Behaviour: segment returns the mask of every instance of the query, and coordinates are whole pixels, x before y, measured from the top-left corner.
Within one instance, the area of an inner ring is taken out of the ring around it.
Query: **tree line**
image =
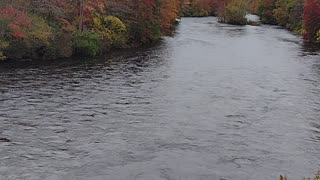
[[[123,48],[134,47],[155,42],[163,35],[170,33],[179,14],[179,0],[2,0],[0,3],[0,58],[4,59],[4,56],[15,59],[28,58],[34,59],[41,58],[51,59],[65,57],[69,57],[73,55],[83,55],[94,56],[110,50],[112,48]]]
[[[261,0],[258,7],[255,11],[259,14],[262,19],[263,24],[264,23],[283,26],[284,27],[295,32],[303,35],[305,41],[310,42],[316,43],[320,43],[320,0]]]
[[[320,43],[320,0],[314,0],[1,0],[0,5],[0,61],[6,58],[19,59],[27,58],[34,59],[50,59],[68,57],[75,55],[95,56],[114,48],[124,48],[135,47],[156,42],[164,35],[170,34],[179,16],[218,16],[221,22],[233,24],[247,24],[245,16],[248,12],[257,14],[261,17],[262,23],[280,25],[296,32],[303,34],[306,41]]]
[[[297,33],[303,35],[305,41],[313,43],[320,43],[320,0],[185,0],[188,2],[188,6],[182,8],[182,16],[202,16],[213,15],[218,16],[220,21],[226,23],[240,25],[244,25],[249,23],[245,17],[249,13],[259,15],[261,19],[261,23],[275,25],[279,25]]]

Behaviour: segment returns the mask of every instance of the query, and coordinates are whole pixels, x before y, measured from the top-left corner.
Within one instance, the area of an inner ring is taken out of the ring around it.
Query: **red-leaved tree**
[[[6,37],[11,36],[18,39],[23,39],[25,36],[24,29],[29,27],[31,23],[31,19],[28,17],[24,11],[21,11],[11,7],[2,7],[4,8],[0,8],[0,22],[1,26],[0,33],[1,36]]]
[[[320,29],[320,1],[318,0],[306,0],[304,7],[304,12],[303,16],[304,24],[304,39],[307,41],[311,42],[315,42],[317,37],[317,33]]]

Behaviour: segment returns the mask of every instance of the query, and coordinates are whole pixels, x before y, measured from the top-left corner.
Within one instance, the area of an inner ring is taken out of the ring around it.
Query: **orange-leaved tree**
[[[179,1],[177,0],[162,0],[161,3],[160,13],[161,15],[161,30],[163,34],[167,34],[171,32],[172,30],[173,25],[175,22],[179,14]]]

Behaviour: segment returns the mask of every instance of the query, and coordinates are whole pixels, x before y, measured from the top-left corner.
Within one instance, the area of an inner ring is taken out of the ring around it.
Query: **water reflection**
[[[319,55],[320,48],[319,45],[317,45],[310,43],[305,43],[307,42],[303,43],[302,50],[306,55]]]

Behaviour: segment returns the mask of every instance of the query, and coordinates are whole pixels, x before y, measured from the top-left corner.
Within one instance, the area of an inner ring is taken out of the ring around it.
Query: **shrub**
[[[5,38],[7,43],[10,42],[10,46],[7,45],[7,47],[2,49],[9,58],[19,59],[24,58],[42,58],[53,37],[53,31],[45,19],[37,15],[27,13],[11,7],[4,7],[0,9],[0,26],[1,24],[0,35]]]
[[[31,24],[26,33],[26,40],[30,43],[48,46],[50,45],[50,41],[52,40],[53,36],[53,30],[48,24],[45,20],[45,19],[39,16],[33,15],[31,17]]]
[[[205,17],[209,16],[209,12],[208,11],[197,6],[192,7],[186,8],[185,8],[181,10],[181,16],[186,17]]]
[[[301,33],[302,31],[302,20],[303,10],[304,0],[290,0],[288,1],[289,19],[289,23],[287,26],[287,28],[296,32],[297,33]]]
[[[303,180],[320,180],[320,171],[318,171],[314,176],[313,178],[307,177],[308,178],[305,177],[301,179]]]
[[[133,43],[134,46],[138,45],[138,46],[147,44],[151,44],[158,41],[161,37],[161,30],[160,23],[156,21],[147,20],[147,21],[130,24],[129,35],[130,33],[130,39]]]
[[[93,27],[94,31],[101,35],[103,39],[104,40],[108,41],[112,47],[120,48],[124,47],[127,43],[128,36],[127,32],[127,28],[122,21],[118,18],[114,16],[101,16],[95,15]]]
[[[209,15],[208,11],[207,11],[203,9],[196,9],[193,11],[193,15],[191,16],[198,17],[205,17],[209,16]]]
[[[14,8],[10,7],[0,7],[0,27],[1,27],[0,31],[0,35],[3,36],[10,37],[18,39],[24,39],[25,37],[25,30],[30,26],[31,22],[30,18],[27,15],[24,11],[20,11]]]
[[[0,51],[2,51],[2,59],[4,58],[3,56],[4,52],[10,59],[13,54],[13,58],[18,57],[22,57],[22,53],[23,47],[15,48],[18,47],[15,43],[16,40],[18,42],[23,40],[25,38],[25,34],[26,28],[28,28],[29,27],[31,22],[29,18],[25,12],[17,10],[17,9],[10,7],[0,7],[0,39],[1,37],[0,44]]]
[[[259,7],[259,15],[261,18],[261,22],[266,24],[270,24],[274,25],[277,24],[276,20],[274,16],[273,11],[275,8],[275,0],[260,0]]]
[[[73,54],[73,45],[72,41],[73,39],[73,35],[71,32],[59,31],[54,33],[54,38],[48,47],[47,46],[46,52],[44,56],[45,59],[51,59],[64,58],[71,57]],[[60,45],[63,44],[63,46]]]
[[[52,27],[50,27],[45,19],[39,16],[35,15],[28,15],[31,19],[31,23],[29,27],[27,28],[26,33],[25,32],[26,36],[24,39],[25,47],[30,58],[34,58],[39,59],[43,58],[46,53],[46,52],[53,42],[54,38],[55,35]]]
[[[78,55],[90,56],[91,57],[96,56],[99,52],[99,43],[100,37],[99,39],[99,34],[96,33],[91,31],[78,31],[74,33],[73,42],[73,46],[75,54]]]
[[[0,37],[0,50],[2,50],[8,47],[9,45],[9,43],[2,37]]]
[[[0,61],[2,61],[6,59],[6,57],[3,53],[2,50],[8,47],[9,45],[4,39],[0,38]]]
[[[228,2],[219,18],[220,18],[220,21],[223,22],[231,24],[239,25],[243,25],[247,24],[247,21],[245,17],[246,16],[246,12],[247,4],[245,0],[230,0],[232,1]]]
[[[6,56],[4,56],[2,51],[0,51],[0,61],[2,61],[6,59]]]
[[[278,0],[276,3],[276,9],[273,10],[273,13],[276,20],[279,25],[285,27],[287,26],[289,17],[287,16],[289,16],[288,12],[288,7],[287,0]]]

